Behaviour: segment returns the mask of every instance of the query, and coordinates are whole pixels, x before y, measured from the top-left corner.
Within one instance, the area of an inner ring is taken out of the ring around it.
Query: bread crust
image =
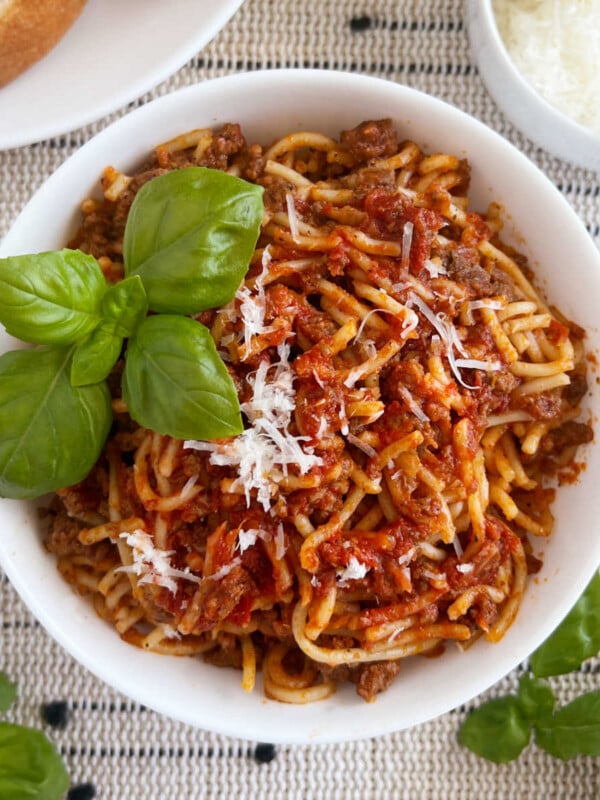
[[[48,53],[57,43],[80,14],[86,0],[0,0],[0,86],[7,84]]]

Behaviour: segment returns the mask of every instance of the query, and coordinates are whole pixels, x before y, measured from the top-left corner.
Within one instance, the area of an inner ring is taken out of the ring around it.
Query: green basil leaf
[[[522,714],[516,697],[508,696],[488,701],[470,713],[460,729],[458,736],[460,743],[478,755],[497,763],[503,763],[516,759],[530,740],[530,726]]]
[[[594,691],[581,696],[555,713],[551,719],[535,726],[535,736],[537,744],[553,756],[565,760],[578,755],[600,755],[600,691]]]
[[[188,167],[159,176],[146,183],[137,194],[129,212],[124,237],[124,261],[127,275],[138,274],[142,278],[151,309],[158,312],[193,314],[223,305],[233,298],[247,270],[259,233],[264,211],[262,200],[263,189],[226,173],[201,167]]]
[[[189,318],[176,315],[159,315],[147,317],[129,341],[122,384],[123,398],[133,419],[146,428],[181,439],[213,439],[231,436],[241,433],[243,429],[238,398],[232,379],[217,352],[209,331],[201,324]]]
[[[526,672],[521,678],[519,683],[518,700],[520,709],[524,717],[532,723],[546,720],[551,716],[554,709],[555,699],[551,688],[546,682],[532,677]]]
[[[11,682],[5,673],[0,672],[0,712],[6,712],[15,699],[17,690],[16,685]]]
[[[71,384],[76,387],[99,383],[104,380],[109,374],[120,355],[123,341],[123,337],[115,332],[116,323],[108,321],[103,323],[97,328],[82,342],[76,347],[73,357],[70,376]]]
[[[0,259],[0,320],[10,334],[25,341],[37,344],[71,344],[85,337],[100,321],[100,303],[106,288],[106,281],[96,259],[80,251],[64,249],[59,251],[12,257]]]
[[[110,392],[106,383],[78,388],[71,385],[69,378],[73,348],[43,348],[8,352],[0,357],[0,497],[31,498],[83,480],[97,460],[109,431],[112,419]]]
[[[532,655],[530,665],[532,671],[538,677],[545,677],[567,673],[576,669],[588,658],[595,656],[600,650],[600,573],[596,573],[581,597],[564,620],[554,632]]]
[[[69,777],[59,754],[44,734],[40,731],[14,724],[0,723],[0,800],[62,800],[69,786]]]
[[[106,320],[115,321],[115,333],[123,338],[131,335],[146,315],[148,308],[147,296],[141,278],[135,275],[121,281],[108,289],[102,300],[101,308],[102,314]]]

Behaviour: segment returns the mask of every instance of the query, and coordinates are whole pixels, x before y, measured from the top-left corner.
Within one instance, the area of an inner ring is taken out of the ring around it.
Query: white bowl
[[[548,103],[531,85],[517,68],[509,55],[498,30],[491,0],[466,0],[467,21],[471,46],[481,75],[494,99],[507,118],[531,140],[554,155],[585,168],[600,170],[600,137],[591,130],[581,125]]]
[[[452,647],[439,659],[414,659],[406,663],[397,682],[373,704],[366,705],[348,685],[328,700],[307,706],[289,706],[265,699],[259,686],[250,696],[240,689],[240,673],[211,666],[190,658],[173,658],[142,652],[122,642],[110,625],[99,619],[86,601],[73,593],[56,571],[53,558],[43,551],[33,504],[15,501],[0,502],[0,562],[23,599],[47,630],[78,660],[106,682],[145,705],[190,724],[226,734],[272,742],[331,742],[368,737],[405,728],[436,716],[466,702],[500,679],[531,653],[567,613],[600,563],[600,519],[597,487],[600,483],[600,449],[591,446],[586,452],[587,468],[576,485],[562,488],[555,504],[556,528],[550,540],[541,542],[545,561],[541,575],[529,583],[518,619],[498,645],[479,642],[465,655]],[[107,128],[67,160],[33,197],[0,247],[1,256],[61,247],[69,237],[77,218],[80,199],[98,191],[98,176],[108,163],[126,170],[137,165],[155,144],[195,127],[240,121],[249,140],[265,142],[297,128],[317,129],[333,135],[364,120],[390,116],[402,134],[431,151],[454,153],[471,160],[473,208],[484,209],[493,198],[509,209],[507,235],[528,253],[551,300],[590,332],[589,347],[596,351],[600,345],[597,323],[597,299],[600,295],[600,256],[579,220],[560,194],[530,162],[500,136],[451,106],[403,86],[364,76],[334,72],[284,70],[241,74],[189,87],[148,104]],[[600,414],[600,395],[594,382],[589,406]]]

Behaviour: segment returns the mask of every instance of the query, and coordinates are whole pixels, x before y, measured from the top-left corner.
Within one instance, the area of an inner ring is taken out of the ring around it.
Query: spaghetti
[[[175,440],[140,428],[130,418],[113,375],[115,428],[100,460],[85,482],[57,493],[47,544],[67,580],[92,598],[98,614],[112,622],[123,639],[147,650],[182,655],[202,653],[211,663],[242,668],[242,688],[251,690],[261,666],[267,695],[283,702],[304,703],[328,697],[339,681],[351,680],[367,701],[390,684],[407,655],[436,655],[453,639],[463,649],[481,635],[496,643],[515,619],[529,573],[540,568],[528,539],[551,534],[553,493],[544,479],[573,462],[577,446],[592,439],[591,428],[577,419],[586,382],[581,330],[548,307],[531,283],[524,260],[499,241],[500,211],[493,204],[483,216],[468,210],[469,166],[452,155],[422,153],[414,142],[400,142],[389,120],[364,123],[335,140],[317,132],[294,132],[267,148],[247,144],[238,126],[193,131],[157,147],[149,164],[133,176],[106,169],[103,201],[86,200],[75,246],[95,255],[111,281],[122,277],[122,234],[128,210],[139,186],[166,170],[198,164],[224,170],[265,186],[265,220],[248,276],[229,306],[201,314],[238,388],[246,428],[239,437],[207,442]]]

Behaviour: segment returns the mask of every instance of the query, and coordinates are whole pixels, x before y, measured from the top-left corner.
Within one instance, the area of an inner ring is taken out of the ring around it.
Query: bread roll
[[[11,81],[50,51],[65,33],[78,16],[87,0],[0,0],[0,87]]]

